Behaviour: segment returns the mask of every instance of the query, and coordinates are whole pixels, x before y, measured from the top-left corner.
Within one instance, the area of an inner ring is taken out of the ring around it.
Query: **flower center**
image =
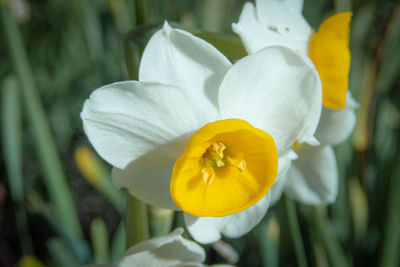
[[[208,147],[206,151],[201,158],[201,163],[204,167],[200,170],[203,175],[203,180],[209,184],[210,184],[215,176],[215,169],[224,167],[229,164],[237,168],[241,171],[244,171],[246,168],[246,162],[243,160],[238,160],[233,158],[229,156],[224,156],[224,150],[226,149],[226,145],[224,143],[217,141],[212,144]]]
[[[186,148],[185,154],[176,161],[173,171],[170,187],[172,199],[183,211],[196,216],[205,216],[220,217],[239,212],[253,205],[265,195],[274,183],[277,173],[278,156],[275,142],[269,134],[259,129],[255,128],[247,122],[239,119],[228,119],[210,123],[204,126],[191,137]]]

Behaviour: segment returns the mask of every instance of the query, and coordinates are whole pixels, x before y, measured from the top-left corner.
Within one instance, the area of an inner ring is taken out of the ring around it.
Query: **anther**
[[[213,143],[213,149],[222,159],[224,156],[223,152],[226,148],[226,146],[221,142],[215,142],[217,143]]]
[[[236,167],[241,171],[244,171],[246,168],[246,162],[243,160],[237,160],[230,157],[226,158],[228,159],[229,163]]]
[[[213,168],[209,166],[206,166],[201,169],[201,173],[203,174],[203,179],[205,183],[211,184],[211,183],[215,176],[215,172]]]

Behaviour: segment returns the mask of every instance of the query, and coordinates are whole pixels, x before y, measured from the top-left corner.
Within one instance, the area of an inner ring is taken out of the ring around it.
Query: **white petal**
[[[272,187],[270,190],[271,194],[271,206],[275,204],[280,198],[282,194],[285,187],[287,177],[287,173],[291,165],[292,160],[296,160],[298,157],[296,153],[291,150],[289,152],[285,153],[285,155],[279,158],[278,167],[278,174],[277,178]]]
[[[355,125],[356,119],[355,108],[359,105],[352,99],[351,94],[347,94],[347,101],[345,109],[334,110],[330,109],[324,107],[321,114],[321,118],[315,136],[319,140],[321,144],[328,145],[335,145],[340,143],[347,139],[353,130]]]
[[[205,261],[205,253],[204,249],[194,242],[185,239],[180,235],[184,232],[182,228],[178,228],[171,233],[142,242],[132,247],[124,253],[119,262],[119,266],[124,267],[155,266],[172,266],[176,264],[193,263],[199,263]]]
[[[294,13],[302,14],[303,6],[303,0],[286,0],[287,4],[286,6]]]
[[[306,144],[302,144],[297,151],[299,158],[293,162],[289,170],[285,188],[285,193],[296,200],[306,204],[316,205],[332,203],[336,198],[338,187],[338,174],[335,155],[332,148],[329,146],[318,146],[314,147]]]
[[[129,164],[123,169],[113,168],[112,173],[112,178],[114,185],[120,188],[125,188],[135,197],[155,207],[168,209],[179,210],[173,201],[170,194],[170,183],[172,171],[176,160],[184,153],[187,142],[191,135],[192,134],[187,134],[176,139],[164,145],[160,146],[135,160]]]
[[[243,9],[238,22],[231,25],[234,32],[238,34],[241,38],[244,45],[248,53],[253,53],[268,46],[277,45],[288,47],[306,54],[308,45],[308,39],[300,40],[290,38],[286,37],[275,31],[270,29],[260,21],[254,4],[250,2],[246,2]]]
[[[166,22],[163,29],[156,32],[150,40],[145,49],[140,63],[139,78],[140,81],[149,81],[175,85],[187,91],[187,94],[195,100],[193,108],[202,110],[201,115],[206,116],[209,111],[213,112],[217,105],[217,92],[220,82],[231,65],[228,59],[213,46],[201,39],[196,37],[189,33],[178,29],[172,29]]]
[[[299,11],[300,1],[290,0],[256,0],[257,13],[259,17],[260,22],[271,29],[277,31],[281,35],[291,39],[302,41],[308,41],[309,37],[311,33],[311,28],[307,22]]]
[[[271,197],[268,192],[261,200],[251,207],[241,212],[223,217],[198,217],[185,213],[184,216],[186,225],[191,235],[197,242],[206,244],[215,242],[220,239],[222,234],[227,237],[232,238],[237,238],[246,234],[259,223],[267,211],[269,206]]]
[[[300,55],[285,47],[268,47],[244,58],[235,63],[226,75],[219,89],[219,100],[221,115],[225,118],[236,118],[243,119],[251,123],[254,127],[259,128],[269,133],[274,138],[280,154],[291,147],[295,141],[302,142],[312,140],[319,120],[322,104],[322,92],[320,79],[312,63],[307,57]]]
[[[192,109],[192,104],[187,96],[178,88],[165,85],[150,83],[142,83],[134,81],[127,81],[104,86],[94,91],[84,105],[81,115],[85,132],[97,152],[108,162],[117,168],[123,168],[132,161],[157,147],[177,138],[202,126],[207,122],[199,119]]]
[[[279,157],[278,162],[278,172],[277,176],[279,177],[283,175],[288,170],[290,166],[292,161],[297,159],[298,157],[298,155],[292,150],[290,150],[288,151]]]

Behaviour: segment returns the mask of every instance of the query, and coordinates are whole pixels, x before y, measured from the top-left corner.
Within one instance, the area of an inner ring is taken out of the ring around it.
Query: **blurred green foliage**
[[[0,63],[2,143],[0,193],[0,266],[9,266],[17,263],[27,255],[32,255],[49,266],[70,266],[91,262],[104,263],[119,256],[124,249],[125,233],[122,221],[123,194],[110,188],[109,176],[110,168],[92,153],[99,171],[97,184],[75,163],[74,154],[79,147],[90,146],[83,132],[79,115],[84,101],[94,89],[105,84],[136,77],[140,53],[153,31],[166,19],[212,43],[234,61],[245,55],[238,39],[231,31],[231,23],[237,21],[244,1],[234,0],[92,0],[50,1],[0,0],[2,26],[0,48],[2,59]],[[315,29],[329,14],[349,9],[353,11],[351,42],[352,62],[350,77],[350,90],[360,104],[357,116],[358,121],[353,136],[336,148],[340,177],[340,187],[337,201],[329,207],[312,207],[296,204],[284,198],[268,212],[267,216],[249,235],[237,240],[225,239],[240,256],[237,266],[399,266],[400,234],[400,3],[396,1],[358,0],[305,0],[303,14]],[[163,212],[151,210],[152,234],[163,232],[172,222]],[[206,246],[208,255],[207,262],[223,262],[230,259],[214,246]],[[176,215],[173,225],[182,225],[181,215]],[[156,221],[161,213],[163,221]]]

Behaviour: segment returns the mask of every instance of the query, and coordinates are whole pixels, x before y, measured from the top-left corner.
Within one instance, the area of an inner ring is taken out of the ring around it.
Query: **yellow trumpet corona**
[[[278,152],[273,138],[266,132],[256,128],[244,120],[236,119],[226,119],[207,124],[194,134],[189,141],[185,153],[177,161],[174,166],[170,188],[172,197],[177,206],[186,212],[196,216],[207,216],[218,217],[225,216],[245,210],[260,200],[269,190],[273,184],[277,175],[278,159]]]

